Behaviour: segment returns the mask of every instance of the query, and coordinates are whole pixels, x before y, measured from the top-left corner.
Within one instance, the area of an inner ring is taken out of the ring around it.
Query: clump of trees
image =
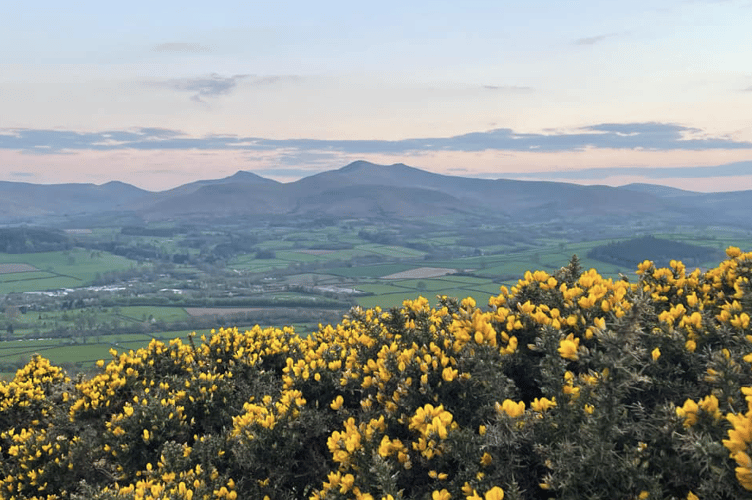
[[[392,310],[354,308],[340,321],[304,338],[288,328],[221,329],[206,337],[153,343],[137,352],[115,352],[93,377],[70,380],[62,370],[37,356],[9,382],[0,383],[0,498],[90,499],[295,498],[326,499],[646,499],[747,498],[752,490],[752,284],[752,255],[730,247],[727,259],[714,269],[689,272],[680,261],[659,269],[650,261],[639,263],[637,283],[604,279],[594,270],[583,271],[576,261],[552,275],[542,271],[529,272],[482,307],[472,299],[409,300]]]
[[[54,229],[29,227],[13,227],[9,228],[0,228],[0,253],[8,253],[13,254],[68,250],[73,249],[73,242],[71,238],[62,231]]]
[[[680,260],[688,265],[699,265],[705,262],[716,260],[719,253],[717,249],[668,240],[650,235],[623,241],[613,242],[595,247],[588,252],[587,256],[600,261],[633,268],[645,259],[649,259],[661,266],[667,266],[671,260]]]

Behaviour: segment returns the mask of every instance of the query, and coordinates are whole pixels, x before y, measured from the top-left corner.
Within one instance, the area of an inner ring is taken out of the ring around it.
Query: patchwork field
[[[440,268],[432,267],[421,267],[396,273],[385,276],[382,276],[382,279],[394,280],[401,279],[407,279],[412,278],[416,279],[427,278],[433,278],[455,273],[455,269]]]
[[[0,274],[17,273],[23,273],[33,271],[38,271],[35,267],[27,264],[11,263],[6,264],[0,264]]]
[[[0,274],[0,295],[8,293],[47,290],[78,287],[90,285],[98,275],[111,271],[123,270],[135,265],[135,262],[120,256],[110,254],[106,252],[92,252],[81,249],[74,249],[67,251],[48,252],[24,254],[0,254],[0,266],[5,266],[5,269],[27,269],[23,271],[8,271]]]

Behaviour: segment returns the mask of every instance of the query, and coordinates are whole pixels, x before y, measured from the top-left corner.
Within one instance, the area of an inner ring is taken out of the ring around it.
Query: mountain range
[[[752,228],[752,191],[701,193],[647,184],[633,184],[619,187],[579,185],[559,182],[479,179],[435,174],[402,164],[378,165],[363,161],[357,161],[339,169],[323,172],[288,183],[281,183],[243,170],[223,179],[197,181],[161,192],[150,192],[125,183],[113,181],[102,185],[86,184],[61,184],[47,185],[13,182],[0,182],[0,224],[41,223],[48,218],[82,218],[116,214],[126,214],[146,222],[164,220],[211,220],[242,217],[299,217],[408,218],[453,215],[531,223],[559,221],[563,224],[573,221],[606,221],[616,225],[621,220],[660,219],[668,224],[697,226],[716,225]]]

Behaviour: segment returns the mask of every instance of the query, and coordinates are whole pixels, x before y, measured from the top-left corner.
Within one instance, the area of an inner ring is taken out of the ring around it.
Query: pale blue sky
[[[698,190],[752,189],[752,134],[752,0],[678,0],[618,2],[606,1],[325,2],[67,2],[3,2],[0,12],[0,180],[103,183],[114,178],[156,191],[201,178],[221,177],[242,169],[283,180],[338,167],[359,158],[382,163],[402,162],[431,171],[488,177],[544,178],[571,182],[621,184],[640,180]]]

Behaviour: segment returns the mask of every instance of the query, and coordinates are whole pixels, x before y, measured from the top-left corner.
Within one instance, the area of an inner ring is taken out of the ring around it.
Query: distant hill
[[[192,193],[206,186],[222,184],[241,184],[264,185],[272,185],[279,184],[279,182],[271,179],[265,178],[254,173],[245,171],[239,171],[233,175],[222,179],[205,180],[201,180],[182,185],[177,187],[160,193],[163,197],[183,195]]]
[[[125,183],[114,181],[102,185],[86,184],[55,184],[51,185],[11,182],[0,182],[0,222],[5,222],[32,217],[91,214],[113,211],[130,211],[137,205],[149,199],[154,194]]]
[[[320,215],[349,217],[408,218],[453,214],[490,220],[526,223],[559,223],[564,227],[576,223],[586,225],[637,223],[641,220],[659,220],[668,225],[691,225],[715,224],[719,221],[741,227],[752,228],[752,192],[712,193],[696,193],[659,186],[633,184],[621,187],[587,186],[559,182],[481,179],[435,174],[402,164],[379,165],[363,161],[356,161],[339,169],[323,172],[289,183],[281,183],[250,172],[240,171],[229,177],[196,181],[163,192],[149,192],[121,182],[112,182],[99,186],[88,184],[39,185],[26,183],[0,182],[0,223],[43,221],[47,217],[100,216],[107,213],[129,214],[144,221],[164,220],[177,218],[203,220],[232,217],[268,217],[272,216],[313,217]]]

